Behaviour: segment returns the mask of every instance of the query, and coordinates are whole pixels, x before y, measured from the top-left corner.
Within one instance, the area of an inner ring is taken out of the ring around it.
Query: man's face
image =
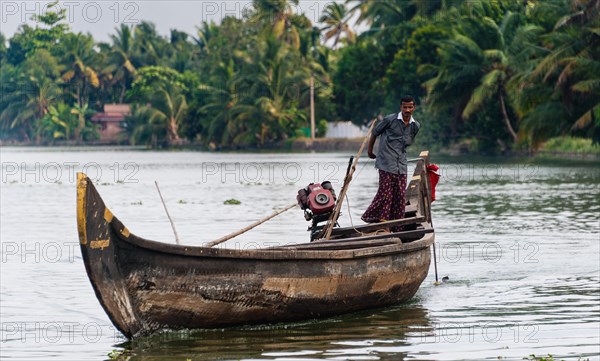
[[[404,119],[410,119],[410,118],[415,110],[415,104],[412,102],[402,102],[401,105],[401,109],[402,115]]]

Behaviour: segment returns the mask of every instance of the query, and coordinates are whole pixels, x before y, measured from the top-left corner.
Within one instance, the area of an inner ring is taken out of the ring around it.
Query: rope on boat
[[[363,235],[367,234],[367,233],[360,231],[354,226],[351,213],[350,204],[347,194],[346,195],[346,201],[348,213],[351,225],[351,226],[357,234]]]
[[[297,203],[293,203],[285,208],[277,211],[269,216],[262,219],[238,231],[234,232],[230,234],[208,243],[204,246],[209,248],[224,242],[244,233],[273,218],[297,206]]]

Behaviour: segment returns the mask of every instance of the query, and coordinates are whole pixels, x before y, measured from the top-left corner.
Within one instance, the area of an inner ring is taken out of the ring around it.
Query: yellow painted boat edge
[[[87,244],[86,226],[86,212],[87,186],[88,178],[85,173],[78,172],[77,175],[77,226],[80,242],[83,246]]]

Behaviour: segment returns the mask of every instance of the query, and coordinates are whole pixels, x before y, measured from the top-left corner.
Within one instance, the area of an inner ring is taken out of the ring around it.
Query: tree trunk
[[[178,128],[177,124],[176,119],[172,118],[170,120],[169,118],[169,123],[167,133],[168,141],[170,145],[174,145],[182,143],[181,142],[181,140],[178,134]]]
[[[79,109],[80,113],[78,114],[79,122],[77,130],[77,142],[82,142],[83,140],[83,136],[82,138],[83,131],[85,128],[85,115],[81,113],[81,109]]]
[[[119,97],[119,103],[122,104],[123,104],[126,91],[126,86],[125,82],[122,82],[121,85],[121,93]]]
[[[505,103],[504,96],[503,92],[502,91],[499,93],[499,97],[501,110],[505,124],[509,133],[512,137],[515,144],[518,140],[518,136],[511,124],[510,118],[509,118]]]

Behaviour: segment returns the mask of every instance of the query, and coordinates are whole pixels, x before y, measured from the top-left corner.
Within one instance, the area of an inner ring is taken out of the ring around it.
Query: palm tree
[[[517,71],[509,86],[515,90],[513,93],[514,103],[521,118],[522,129],[526,132],[534,148],[550,137],[561,135],[580,129],[590,129],[593,134],[600,103],[596,100],[600,97],[600,60],[600,53],[599,49],[600,37],[598,33],[600,1],[596,0],[585,1],[581,0],[574,0],[569,4],[555,1],[536,4],[535,10],[536,18],[543,19],[547,30],[545,35],[538,29],[538,36],[530,40],[529,54],[515,63]]]
[[[71,109],[71,114],[77,117],[77,125],[74,130],[73,135],[75,140],[79,141],[83,140],[84,131],[86,130],[86,116],[90,116],[90,111],[86,102],[82,107],[77,104]]]
[[[199,87],[202,92],[207,94],[208,102],[199,110],[205,114],[203,124],[208,142],[214,142],[218,146],[233,144],[233,140],[239,132],[239,124],[235,118],[235,114],[239,109],[238,102],[240,99],[236,89],[236,74],[234,68],[234,63],[231,59],[227,64],[221,63],[217,66],[208,84],[203,84]]]
[[[171,32],[171,40],[169,44],[171,49],[170,66],[181,73],[185,72],[186,70],[190,70],[199,52],[199,50],[192,42],[188,41],[189,34],[172,29]]]
[[[249,126],[260,144],[284,139],[293,134],[299,123],[303,124],[306,118],[305,113],[297,108],[302,91],[307,89],[309,74],[306,68],[297,66],[300,62],[296,53],[291,51],[277,40],[273,34],[263,39],[254,53],[244,57],[245,69],[240,75],[238,81],[244,97],[246,108],[240,107],[241,111],[237,114],[237,118],[250,121]]]
[[[154,125],[158,125],[166,130],[166,140],[169,145],[176,145],[181,144],[181,139],[179,135],[179,126],[185,117],[188,107],[185,95],[175,86],[166,84],[157,88],[150,105],[145,108],[147,111],[147,123]]]
[[[334,2],[327,5],[319,21],[326,24],[323,28],[325,40],[327,41],[333,38],[334,40],[333,47],[335,48],[339,41],[341,36],[344,35],[347,42],[351,44],[355,42],[356,36],[350,27],[348,23],[350,19],[350,13],[347,9],[344,4]]]
[[[345,0],[348,5],[352,4],[353,6],[349,11],[352,17],[356,12],[360,12],[356,23],[368,23],[373,29],[379,29],[409,20],[414,14],[414,12],[407,12],[412,5],[409,1],[401,0],[388,0],[384,1],[374,0]]]
[[[443,17],[446,12],[461,5],[465,1],[463,0],[413,0],[410,2],[414,9],[416,15],[426,17],[430,17],[438,15],[438,17]],[[473,3],[468,5],[474,5]]]
[[[139,69],[129,94],[138,100],[136,107],[136,113],[127,124],[127,132],[134,135],[138,128],[143,129],[146,135],[150,129],[150,134],[154,137],[159,132],[163,134],[166,141],[169,145],[181,144],[182,140],[179,135],[179,128],[185,117],[188,107],[185,94],[189,89],[186,83],[188,79],[182,74],[171,68],[159,66],[148,66]],[[135,126],[133,130],[129,125]]]
[[[550,50],[542,58],[537,60],[537,65],[533,70],[529,78],[531,82],[541,81],[554,87],[554,98],[559,97],[563,103],[574,117],[570,123],[572,129],[584,128],[590,125],[594,119],[594,112],[600,105],[598,101],[600,93],[600,35],[598,31],[600,12],[600,0],[572,0],[571,5],[571,13],[558,20],[553,32],[546,37],[546,48]]]
[[[159,35],[155,25],[145,21],[143,21],[134,28],[134,55],[132,59],[137,68],[144,66],[165,65],[166,51],[168,44],[166,39]]]
[[[87,103],[89,87],[98,88],[100,84],[98,74],[94,68],[94,62],[96,54],[93,48],[94,44],[93,38],[89,35],[85,35],[81,33],[75,34],[69,33],[63,40],[61,44],[64,54],[64,61],[67,65],[67,70],[63,73],[62,77],[65,82],[75,81],[75,92],[74,96],[79,107],[83,107]]]
[[[42,119],[48,112],[51,105],[60,99],[62,92],[60,85],[55,80],[61,72],[61,67],[53,56],[46,49],[37,49],[24,63],[10,71],[10,68],[2,71],[2,81],[7,80],[4,86],[14,85],[14,89],[4,88],[3,92],[0,121],[4,130],[19,129],[22,139],[27,142],[37,133],[36,129],[38,120]],[[41,138],[36,136],[36,142],[40,142]]]
[[[207,23],[208,22],[203,22],[201,27],[196,27],[197,31],[197,38],[194,38],[194,40],[199,47],[202,52],[210,53],[211,51],[209,44],[211,40],[218,35],[219,31],[219,27],[213,22]]]
[[[300,35],[297,27],[310,27],[310,22],[303,16],[295,15],[291,6],[298,6],[300,0],[253,0],[254,9],[255,9],[254,19],[271,26],[271,30],[278,39],[282,39],[296,49],[300,47]]]
[[[73,130],[78,127],[78,121],[77,116],[72,113],[72,108],[63,102],[57,103],[59,104],[49,106],[47,114],[39,121],[39,124],[36,130],[37,135],[51,141],[59,139],[71,140],[73,136]]]
[[[111,52],[111,56],[110,65],[105,69],[113,74],[113,80],[120,84],[119,103],[123,103],[126,93],[126,91],[130,86],[136,74],[136,67],[133,63],[134,51],[135,46],[132,28],[125,24],[121,24],[120,28],[116,28],[116,34],[110,36],[112,41]]]
[[[428,100],[434,109],[454,108],[454,128],[460,120],[470,118],[491,100],[497,101],[502,121],[508,133],[515,143],[518,139],[515,121],[511,119],[512,112],[508,103],[507,86],[513,74],[511,59],[514,55],[510,53],[512,36],[520,24],[520,15],[507,12],[501,24],[497,24],[493,19],[487,17],[463,19],[460,27],[452,39],[441,43],[440,50],[441,65],[437,66],[437,75],[425,84],[428,90]]]
[[[600,14],[600,0],[571,0],[571,6],[572,12],[559,20],[554,28],[559,29],[565,26],[572,25],[580,25],[584,26],[593,24],[598,22],[598,17]]]
[[[22,83],[20,87],[6,99],[8,106],[4,109],[0,115],[0,122],[5,130],[14,129],[20,129],[21,136],[24,141],[29,141],[32,135],[37,134],[36,128],[38,120],[43,118],[48,112],[49,108],[61,95],[61,90],[52,80],[46,79],[32,79],[30,82]],[[41,137],[36,137],[36,144],[41,141]]]

